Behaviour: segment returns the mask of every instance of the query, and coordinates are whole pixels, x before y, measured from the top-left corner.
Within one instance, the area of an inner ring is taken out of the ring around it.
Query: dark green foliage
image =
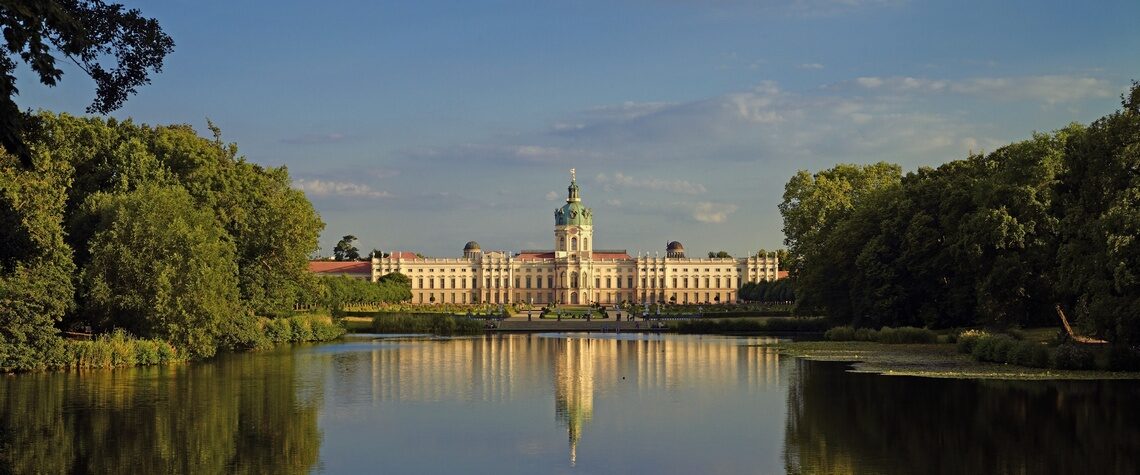
[[[90,213],[100,216],[101,225],[90,242],[90,260],[81,272],[83,312],[89,320],[107,328],[118,327],[147,338],[159,338],[169,341],[192,357],[211,357],[219,345],[228,320],[242,313],[237,293],[237,274],[232,245],[209,209],[197,208],[189,194],[178,185],[165,187],[145,185],[133,191],[117,195],[97,196]]]
[[[212,355],[217,348],[250,348],[263,345],[257,316],[287,316],[304,296],[317,295],[315,279],[307,272],[307,254],[315,248],[322,223],[303,193],[293,188],[285,168],[266,168],[243,161],[232,144],[222,144],[215,126],[213,141],[199,136],[188,126],[147,127],[130,122],[41,113],[36,117],[41,131],[28,141],[35,156],[35,170],[23,171],[14,156],[0,153],[0,257],[0,368],[5,371],[41,368],[65,359],[57,328],[72,329],[90,325],[98,332],[120,327],[145,337],[169,338],[188,357]],[[72,285],[82,276],[78,294]]]
[[[793,287],[793,283],[791,279],[781,279],[773,281],[747,282],[739,289],[739,297],[743,300],[753,302],[791,302],[795,300],[795,296]]]
[[[1093,369],[1095,366],[1095,360],[1092,352],[1082,346],[1066,343],[1056,347],[1053,356],[1053,366],[1058,369],[1072,369],[1076,370],[1087,369]]]
[[[65,231],[61,225],[66,197],[65,188],[70,178],[71,168],[59,163],[39,163],[34,170],[23,170],[14,156],[0,151],[0,371],[42,369],[54,358],[61,357],[62,344],[55,326],[74,305],[73,276],[76,270],[71,255],[71,249],[64,241]]]
[[[879,335],[878,342],[888,344],[909,344],[913,343],[922,344],[937,343],[937,334],[928,329],[912,327],[901,327],[897,328],[885,327],[879,330]]]
[[[1129,345],[1140,343],[1140,238],[1140,159],[1140,83],[1134,83],[1129,96],[1124,99],[1122,110],[1098,120],[1067,144],[1066,155],[1072,158],[1058,188],[1060,198],[1064,206],[1062,242],[1059,252],[1061,286],[1066,297],[1066,308],[1081,327],[1118,344]]]
[[[824,335],[824,339],[831,341],[851,341],[855,340],[855,329],[850,326],[841,326],[837,327],[834,327],[826,331]]]
[[[139,11],[99,0],[6,0],[0,4],[0,27],[4,32],[5,47],[0,58],[0,146],[17,156],[26,169],[32,169],[33,155],[23,135],[35,132],[35,120],[24,115],[12,98],[18,93],[15,83],[16,56],[24,61],[44,85],[55,86],[64,72],[56,66],[56,54],[64,55],[87,73],[96,84],[96,97],[87,111],[104,114],[119,108],[130,94],[139,86],[149,83],[149,74],[161,72],[164,57],[173,50],[174,42],[161,29],[157,21],[142,16]],[[107,67],[112,57],[113,67]]]
[[[398,273],[393,273],[380,277],[376,283],[344,276],[324,276],[316,278],[315,291],[305,297],[305,301],[326,308],[340,316],[343,312],[344,307],[354,305],[371,305],[403,302],[411,299],[410,278]]]
[[[959,334],[956,339],[956,348],[959,353],[972,354],[974,349],[980,340],[984,337],[988,337],[989,335],[983,332],[970,330]]]
[[[863,328],[857,330],[850,326],[841,326],[829,329],[825,334],[825,339],[832,341],[864,341],[888,344],[924,344],[937,343],[937,334],[926,328],[904,327],[897,328],[885,327],[877,330],[873,329]]]
[[[1119,371],[1140,371],[1140,352],[1135,348],[1122,345],[1111,345],[1107,351],[1107,359],[1108,369]]]
[[[677,321],[670,326],[680,333],[696,334],[741,333],[822,332],[828,328],[828,323],[824,318],[807,317],[805,318],[711,318]]]
[[[372,331],[379,333],[400,333],[429,334],[445,336],[462,335],[476,335],[484,333],[484,321],[442,314],[395,314],[377,313],[372,322]]]
[[[833,321],[867,327],[892,326],[947,328],[983,325],[1002,328],[1055,322],[1054,304],[1061,303],[1081,331],[1127,346],[1140,340],[1140,238],[1140,124],[1140,86],[1138,82],[1123,103],[1123,109],[1086,127],[1076,125],[934,168],[923,168],[899,178],[898,168],[885,164],[864,167],[841,165],[813,174],[802,171],[789,180],[781,207],[798,308],[824,311]]]
[[[334,260],[339,261],[354,261],[360,259],[359,251],[353,244],[357,239],[354,235],[346,235],[337,243],[334,249]]]

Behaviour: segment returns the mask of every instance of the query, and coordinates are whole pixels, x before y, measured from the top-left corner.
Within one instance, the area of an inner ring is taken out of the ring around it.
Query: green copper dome
[[[582,205],[579,196],[579,188],[573,178],[568,189],[568,196],[567,203],[555,211],[555,225],[588,225],[592,226],[592,210]]]

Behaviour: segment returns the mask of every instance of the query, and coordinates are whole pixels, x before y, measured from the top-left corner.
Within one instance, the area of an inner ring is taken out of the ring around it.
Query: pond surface
[[[0,473],[648,473],[1140,473],[1140,384],[1127,381],[1070,381],[1052,382],[944,380],[851,373],[844,364],[805,361],[781,356],[759,344],[771,339],[667,335],[570,335],[501,336],[459,339],[369,338],[222,357],[213,362],[172,367],[20,375],[0,378]]]

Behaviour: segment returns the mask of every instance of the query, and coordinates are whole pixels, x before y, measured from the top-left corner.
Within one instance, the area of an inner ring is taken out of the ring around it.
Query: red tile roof
[[[789,274],[789,271],[783,270],[777,272],[777,279],[781,279],[788,278]]]
[[[390,253],[388,258],[393,259],[406,259],[408,260],[420,258],[421,257],[417,257],[416,253],[411,251],[394,251]]]
[[[594,252],[591,256],[595,259],[632,259],[627,252],[622,251],[620,252]]]
[[[371,274],[372,270],[370,262],[352,261],[340,262],[342,261],[309,261],[309,271],[313,273],[330,274]]]

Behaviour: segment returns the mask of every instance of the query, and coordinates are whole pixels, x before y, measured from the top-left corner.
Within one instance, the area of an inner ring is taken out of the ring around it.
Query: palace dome
[[[475,241],[468,241],[464,247],[464,251],[476,250],[480,250],[481,249],[479,244]]]
[[[684,250],[683,246],[680,242],[676,241],[672,241],[667,244],[667,251],[674,251],[679,250],[683,251]]]
[[[592,226],[592,210],[582,205],[579,195],[579,187],[573,177],[568,188],[568,194],[567,203],[560,208],[555,210],[555,226],[574,225],[583,225]]]

